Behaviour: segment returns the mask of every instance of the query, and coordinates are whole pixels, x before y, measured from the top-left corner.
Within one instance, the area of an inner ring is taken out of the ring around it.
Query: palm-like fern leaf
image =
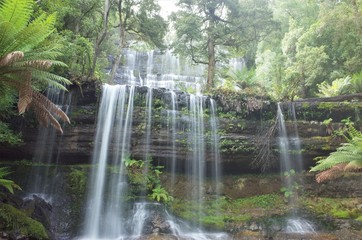
[[[67,115],[57,106],[47,98],[45,96],[38,92],[33,92],[33,98],[36,103],[37,104],[41,104],[46,109],[53,114],[57,116],[65,122],[70,123],[70,121]]]
[[[24,57],[24,53],[20,51],[17,51],[9,53],[4,56],[0,58],[0,66],[4,66],[12,64],[14,62],[18,61]]]
[[[19,49],[25,52],[31,50],[42,42],[47,37],[54,31],[55,14],[49,16],[45,19],[43,19],[44,16],[42,15],[36,19],[25,28],[24,28],[16,35],[16,39],[12,42],[13,43],[7,47],[8,51],[13,51]]]
[[[47,16],[43,14],[30,22],[34,0],[2,0],[0,3],[0,84],[4,84],[18,91],[19,95],[18,106],[19,113],[22,114],[31,107],[35,110],[39,122],[46,126],[51,125],[61,132],[63,131],[57,119],[57,117],[68,123],[69,119],[65,113],[48,99],[39,92],[46,87],[51,86],[66,90],[64,85],[70,84],[70,81],[60,76],[48,72],[52,65],[65,66],[64,63],[55,60],[60,54],[60,48],[58,44],[52,45],[41,45],[44,41],[54,30],[55,16],[54,14]]]
[[[28,21],[32,13],[32,6],[33,0],[5,0],[0,3],[0,22],[5,21],[12,22],[14,26],[14,28],[19,29],[23,28],[24,27],[28,24]]]
[[[0,170],[0,186],[6,187],[5,188],[12,193],[14,193],[14,189],[18,189],[21,190],[21,188],[11,180],[5,179],[3,178],[10,174],[7,167],[1,167]]]
[[[316,175],[316,181],[319,183],[334,179],[335,179],[343,175],[346,164],[338,164],[334,166],[327,170],[323,171],[320,173]]]
[[[32,97],[33,93],[31,83],[31,72],[26,72],[25,71],[24,76],[25,81],[23,81],[23,84],[19,84],[19,91],[18,110],[21,115],[22,114],[28,109],[29,105],[32,101]]]
[[[337,151],[331,153],[328,157],[317,162],[317,165],[309,171],[323,171],[316,176],[317,181],[320,182],[338,177],[346,171],[356,171],[362,169],[362,138],[358,137],[353,137],[349,143],[344,143],[341,147],[337,148]]]

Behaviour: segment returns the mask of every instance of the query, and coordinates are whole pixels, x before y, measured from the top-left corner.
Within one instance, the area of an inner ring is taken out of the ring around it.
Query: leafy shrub
[[[341,95],[349,92],[350,91],[349,88],[351,84],[351,78],[352,77],[348,76],[347,77],[334,80],[331,85],[325,81],[320,84],[317,84],[319,92],[319,93],[316,94],[320,97],[332,97]]]

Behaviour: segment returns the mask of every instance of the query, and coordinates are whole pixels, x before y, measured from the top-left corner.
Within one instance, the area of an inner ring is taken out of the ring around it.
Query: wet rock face
[[[143,159],[147,148],[153,160],[159,164],[165,165],[167,170],[170,166],[170,159],[175,156],[177,163],[176,168],[178,172],[183,172],[189,163],[191,154],[188,136],[190,130],[187,126],[189,120],[187,111],[189,95],[176,90],[177,114],[177,129],[172,129],[169,119],[171,103],[171,95],[168,89],[153,89],[153,96],[152,131],[149,149],[146,145],[145,137],[146,131],[146,120],[145,103],[148,87],[137,87],[135,91],[136,95],[133,122],[131,145],[132,157],[136,159]],[[276,109],[274,104],[268,103],[260,109],[231,112],[227,111],[227,106],[221,102],[217,102],[218,108],[218,119],[220,152],[225,174],[234,174],[260,172],[260,168],[252,164],[259,150],[260,144],[260,136],[264,135],[269,122],[275,119]],[[86,164],[91,162],[94,144],[99,100],[101,93],[100,86],[88,83],[80,88],[76,86],[70,90],[73,98],[69,115],[72,124],[64,126],[64,135],[57,134],[52,147],[52,161],[62,164]],[[318,121],[313,121],[312,115],[304,104],[298,103],[296,110],[297,118],[304,118],[308,121],[298,121],[298,128],[301,141],[305,170],[315,163],[311,160],[316,156],[325,155],[334,150],[340,143],[331,141],[325,126]],[[1,158],[7,160],[32,159],[39,148],[37,145],[38,129],[34,124],[29,124],[29,119],[23,118],[18,126],[24,137],[24,144],[19,147],[0,146]],[[212,157],[208,137],[209,133],[208,129],[205,133],[206,151],[206,169],[211,168],[210,160]],[[205,112],[204,125],[209,128],[209,114],[208,107],[210,100],[205,96]],[[272,153],[277,160],[278,155],[276,139],[273,135],[270,141]],[[270,168],[273,171],[279,171],[279,164],[276,160]],[[174,132],[178,138],[174,148],[170,139]],[[292,123],[286,121],[286,128],[293,128]],[[50,142],[44,142],[43,146],[50,148]],[[318,111],[318,107],[313,106],[314,111]]]
[[[340,198],[352,197],[353,198],[362,198],[362,187],[361,183],[362,179],[362,174],[358,173],[354,174],[355,173],[348,173],[346,176],[342,177],[322,183],[316,183],[314,175],[310,174],[306,175],[304,189],[307,191],[315,192],[316,195],[321,197]],[[362,204],[358,207],[362,208]]]

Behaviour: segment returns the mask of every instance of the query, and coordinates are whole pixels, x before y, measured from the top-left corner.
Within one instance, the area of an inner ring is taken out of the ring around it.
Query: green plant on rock
[[[358,137],[354,137],[350,142],[343,143],[341,147],[337,148],[337,151],[333,152],[326,158],[318,161],[315,167],[311,168],[310,172],[321,172],[316,175],[317,182],[322,182],[340,177],[344,174],[344,172],[362,170],[362,138]]]
[[[2,186],[6,188],[7,190],[13,194],[14,193],[14,189],[23,190],[18,185],[14,183],[14,181],[6,179],[3,178],[7,176],[10,174],[7,167],[1,167],[0,170],[0,186]]]
[[[23,142],[20,133],[15,133],[9,128],[8,124],[4,123],[1,120],[0,122],[0,143],[6,143],[12,145],[19,145]]]
[[[39,222],[30,218],[22,211],[17,209],[10,205],[6,204],[0,203],[0,231],[5,231],[15,235],[21,236],[27,239],[37,239],[42,240],[49,239],[48,235],[43,225]]]
[[[169,194],[166,189],[165,189],[159,185],[158,186],[152,189],[152,193],[150,194],[150,198],[156,200],[158,202],[168,203],[172,201],[173,201],[173,197],[169,195]]]
[[[344,120],[345,128],[336,132],[345,138],[348,142],[342,144],[336,151],[331,153],[328,157],[322,159],[318,158],[317,165],[309,170],[312,172],[321,172],[316,175],[316,181],[320,183],[329,180],[337,178],[344,175],[345,172],[358,171],[362,169],[362,133],[356,129],[349,118]]]
[[[147,194],[149,198],[161,202],[168,203],[172,201],[173,197],[168,193],[166,189],[161,186],[160,177],[162,173],[163,166],[154,166],[151,162],[150,158],[145,161],[141,160],[136,160],[129,158],[124,160],[124,163],[126,167],[128,180],[130,184],[130,190],[134,196],[138,196],[141,194]]]

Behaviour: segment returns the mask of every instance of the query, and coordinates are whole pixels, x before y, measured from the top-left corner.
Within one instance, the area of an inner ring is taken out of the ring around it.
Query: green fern
[[[343,145],[336,150],[338,151],[333,152],[326,158],[318,161],[316,166],[311,169],[312,172],[317,171],[324,171],[331,168],[336,165],[344,163],[347,164],[344,169],[347,170],[354,170],[362,168],[362,138],[358,137],[354,137],[350,142],[342,144]]]
[[[1,167],[0,170],[0,186],[2,186],[6,188],[9,192],[14,193],[14,189],[22,190],[21,189],[21,188],[11,180],[5,179],[3,178],[10,174],[7,167]]]
[[[52,66],[67,66],[63,63],[55,59],[61,55],[61,46],[57,44],[46,43],[45,40],[55,30],[54,26],[56,18],[55,14],[47,15],[43,14],[33,19],[32,12],[35,0],[4,0],[0,2],[0,83],[8,86],[19,92],[18,109],[20,114],[31,107],[36,111],[39,122],[48,127],[48,122],[62,133],[62,130],[55,117],[59,117],[63,119],[69,120],[61,110],[57,109],[42,97],[36,99],[40,101],[34,102],[35,96],[39,96],[39,92],[43,91],[50,86],[65,90],[64,86],[72,83],[67,79],[50,72]]]

